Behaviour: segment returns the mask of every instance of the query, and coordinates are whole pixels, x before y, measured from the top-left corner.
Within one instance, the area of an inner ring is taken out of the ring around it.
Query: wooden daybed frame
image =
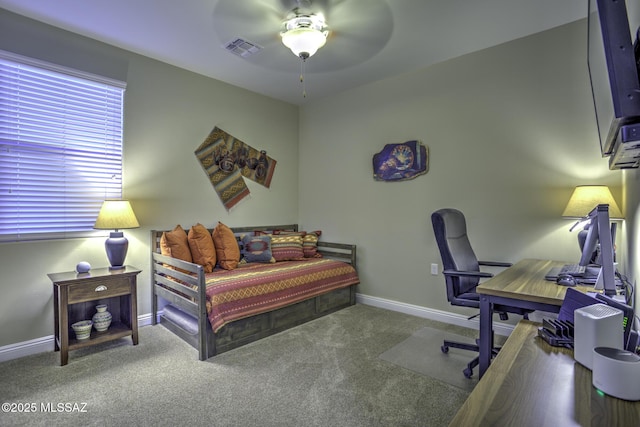
[[[230,322],[214,333],[207,316],[205,276],[204,269],[200,265],[161,255],[160,250],[160,241],[163,231],[151,230],[151,253],[152,325],[161,324],[198,350],[200,361],[282,331],[355,304],[356,284],[344,288],[338,289],[274,310]],[[356,245],[318,241],[318,252],[326,258],[336,259],[350,264],[356,269]],[[238,236],[255,231],[289,230],[298,231],[297,223],[287,225],[240,227],[232,227],[232,231]],[[175,316],[165,316],[164,311],[159,309],[158,297],[179,310],[182,317],[176,320]],[[174,269],[178,268],[189,273],[183,273]]]

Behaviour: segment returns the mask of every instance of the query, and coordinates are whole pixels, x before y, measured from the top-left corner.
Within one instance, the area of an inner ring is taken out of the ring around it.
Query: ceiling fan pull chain
[[[306,98],[307,94],[306,93],[305,71],[305,66],[306,62],[304,58],[301,58],[301,66],[300,81],[302,85],[303,98]]]

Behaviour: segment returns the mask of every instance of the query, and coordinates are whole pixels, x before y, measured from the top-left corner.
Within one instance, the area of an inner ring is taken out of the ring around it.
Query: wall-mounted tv
[[[631,16],[633,24],[630,24],[630,18],[625,0],[589,0],[588,17],[588,65],[602,156],[609,156],[616,153],[621,126],[640,123],[640,85],[638,69],[638,53],[637,38],[635,49],[632,40],[637,36],[636,26],[630,26],[637,24],[636,16]],[[640,137],[637,147],[640,151]],[[632,35],[630,28],[635,28]]]

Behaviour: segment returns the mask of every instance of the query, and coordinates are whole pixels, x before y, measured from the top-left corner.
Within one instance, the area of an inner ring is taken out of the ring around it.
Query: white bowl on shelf
[[[89,338],[90,336],[93,323],[91,320],[84,320],[75,323],[71,325],[76,335],[76,340],[84,340]]]

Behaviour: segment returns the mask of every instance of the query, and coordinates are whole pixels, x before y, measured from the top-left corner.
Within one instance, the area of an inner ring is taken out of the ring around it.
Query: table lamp
[[[125,200],[105,200],[101,208],[93,229],[110,230],[115,230],[110,233],[109,237],[105,242],[105,247],[108,259],[111,265],[109,270],[124,269],[124,262],[128,248],[128,240],[119,229],[127,229],[138,228],[139,224],[129,202]]]
[[[573,218],[577,219],[576,223],[570,228],[570,232],[579,225],[584,223],[587,216],[597,205],[604,204],[609,205],[609,218],[613,220],[622,220],[624,217],[611,192],[607,186],[603,185],[584,185],[576,187],[562,215],[564,217]],[[586,227],[578,233],[578,244],[582,250],[587,234]],[[617,227],[614,222],[611,229],[612,235],[612,239],[615,240],[615,231]]]

